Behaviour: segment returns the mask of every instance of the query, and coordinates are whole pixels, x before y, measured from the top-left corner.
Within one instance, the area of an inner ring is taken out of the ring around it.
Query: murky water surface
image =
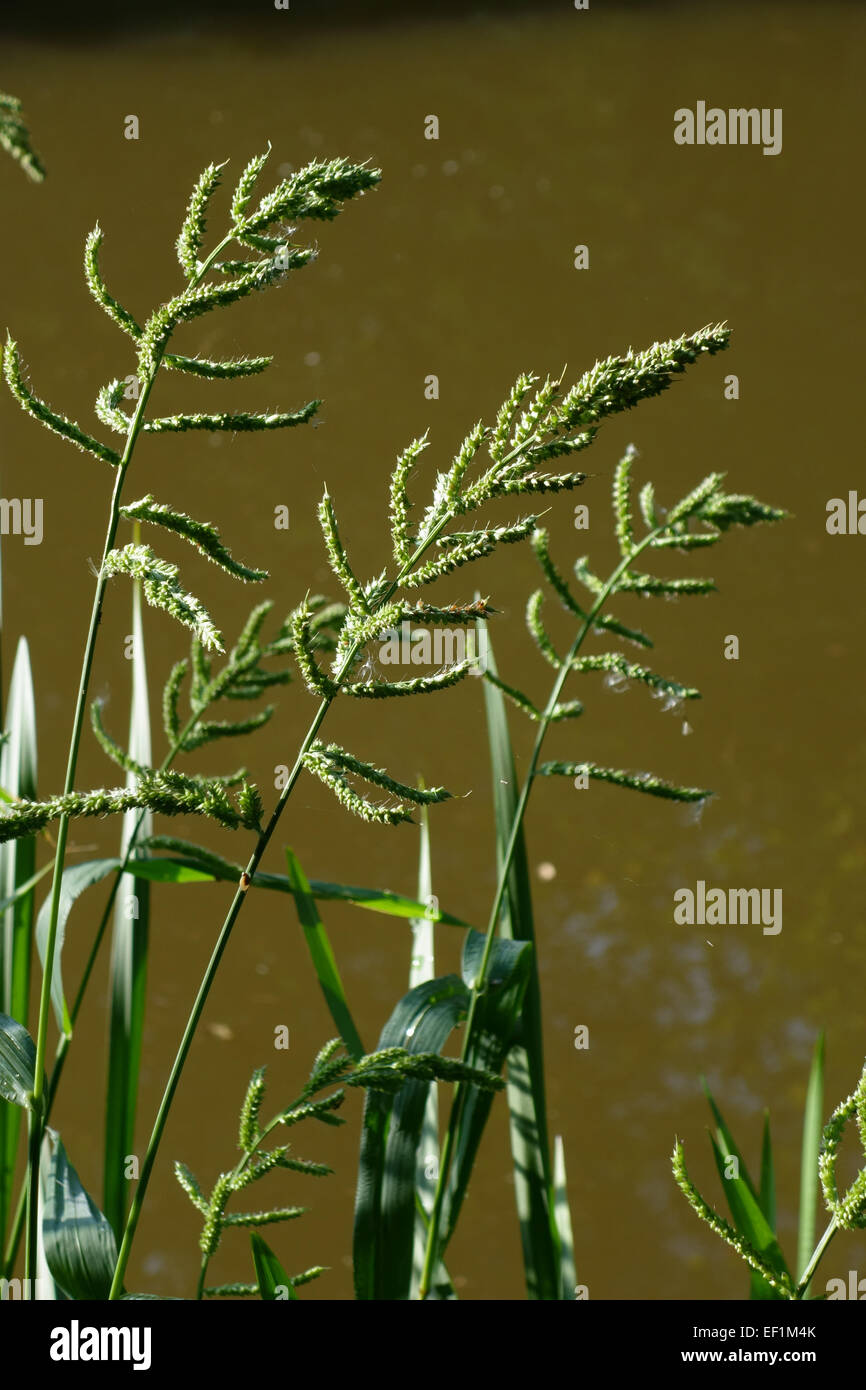
[[[131,347],[90,301],[80,271],[83,240],[97,218],[104,230],[103,268],[114,292],[140,317],[179,286],[173,244],[191,183],[209,160],[243,161],[272,141],[272,173],[330,153],[371,160],[385,171],[380,190],[315,232],[322,256],[285,288],[188,327],[181,351],[276,355],[266,377],[223,386],[174,376],[159,386],[158,409],[289,408],[322,395],[321,427],[272,436],[145,438],[128,486],[218,523],[237,556],[269,568],[278,612],[288,611],[308,589],[332,589],[314,513],[325,483],[335,500],[357,571],[372,574],[385,563],[387,476],[397,451],[429,427],[431,478],[480,415],[491,416],[519,370],[580,372],[598,357],[725,319],[736,329],[730,353],[702,363],[665,396],[604,427],[586,462],[589,533],[573,529],[573,500],[558,500],[548,518],[561,567],[587,551],[600,569],[609,564],[608,478],[625,445],[638,446],[637,476],[669,503],[711,469],[793,514],[782,528],[732,536],[705,560],[720,592],[707,600],[620,606],[623,617],[651,627],[656,669],[701,688],[701,703],[668,713],[643,690],[586,685],[584,719],[554,731],[550,755],[655,771],[718,793],[699,820],[661,802],[549,780],[538,786],[528,825],[540,945],[551,1125],[565,1140],[580,1275],[594,1298],[740,1297],[747,1287],[735,1260],[699,1227],[669,1178],[673,1136],[684,1137],[694,1174],[717,1201],[698,1075],[704,1072],[756,1166],[763,1105],[772,1102],[783,1241],[794,1248],[801,1108],[815,1032],[828,1028],[828,1101],[851,1090],[864,1055],[863,775],[863,537],[827,535],[825,505],[861,481],[853,406],[862,394],[862,180],[856,167],[862,10],[830,4],[568,10],[344,27],[335,20],[295,27],[290,12],[236,22],[193,15],[173,29],[5,40],[1,83],[22,96],[50,178],[33,189],[4,162],[2,310],[38,392],[91,429],[96,388],[133,370]],[[252,1067],[267,1061],[273,1107],[295,1095],[317,1046],[332,1033],[288,899],[252,900],[228,952],[182,1084],[131,1266],[131,1287],[188,1297],[197,1271],[197,1224],[169,1169],[179,1156],[208,1182],[233,1161],[237,1108]],[[6,663],[20,632],[29,637],[39,700],[41,789],[58,791],[111,479],[107,470],[40,431],[5,399],[1,404],[3,495],[45,498],[43,545],[4,541]],[[338,708],[328,733],[407,780],[418,774],[459,794],[432,816],[435,890],[444,906],[481,927],[495,886],[481,690],[473,680],[460,690],[408,708]],[[196,986],[229,898],[224,886],[157,890],[139,1141],[143,1145]],[[269,859],[276,872],[289,842],[311,876],[413,891],[418,831],[371,829],[347,818],[317,783],[303,779]],[[321,1185],[273,1181],[274,1200],[309,1201],[312,1213],[273,1240],[289,1267],[331,1266],[309,1297],[348,1298],[358,1100],[352,1098],[348,1131],[305,1131],[298,1150],[338,1169]],[[465,1298],[520,1298],[522,1282],[503,1106],[492,1123],[449,1263]],[[411,938],[400,922],[333,906],[324,913],[363,1038],[370,1047],[407,979]],[[84,1180],[98,1192],[106,1014],[103,968],[73,1050],[55,1119]],[[537,580],[529,550],[509,548],[477,578],[502,613],[493,630],[500,670],[542,700],[550,677],[521,626],[524,601]],[[699,102],[784,110],[782,154],[765,158],[760,147],[680,147],[673,140],[673,111]],[[676,925],[673,893],[697,885],[782,889],[783,927]],[[118,585],[107,611],[93,686],[118,737],[127,722],[129,592]],[[267,789],[276,764],[290,762],[314,705],[294,684],[267,734],[219,752],[219,771],[243,759]],[[229,635],[243,621],[249,596],[162,541]],[[146,615],[152,695],[184,647],[171,621]],[[64,968],[75,981],[102,901],[96,892],[72,916]],[[117,827],[76,825],[75,856],[113,851]],[[213,1278],[251,1278],[241,1237],[225,1241]],[[850,1239],[826,1265],[828,1277],[863,1264],[866,1246]],[[113,772],[87,738],[81,784],[108,782]],[[442,583],[443,602],[473,597],[474,575]],[[440,967],[456,967],[460,936],[441,931]],[[574,246],[589,246],[590,269],[574,270]],[[290,1027],[290,1051],[273,1048],[277,1025]],[[290,507],[289,532],[273,528],[277,505]],[[139,116],[140,139],[123,139],[126,115]],[[514,726],[524,768],[531,731]],[[439,140],[424,140],[427,115],[439,116]],[[725,400],[726,375],[739,377],[739,400]],[[575,1050],[577,1026],[589,1027],[589,1050]],[[739,637],[739,661],[723,656],[729,635]],[[565,614],[550,624],[566,640]]]

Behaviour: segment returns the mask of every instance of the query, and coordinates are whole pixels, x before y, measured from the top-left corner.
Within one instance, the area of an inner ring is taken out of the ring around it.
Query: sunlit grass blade
[[[332,1017],[350,1055],[357,1060],[364,1055],[364,1048],[351,1014],[332,948],[301,865],[292,850],[287,848],[286,853],[289,879],[294,893],[297,912],[305,937],[314,969]]]
[[[564,1143],[561,1136],[557,1135],[554,1142],[554,1216],[559,1240],[560,1260],[560,1299],[570,1301],[574,1298],[577,1279],[575,1263],[574,1246],[570,1207],[568,1198]]]
[[[775,1233],[775,1226],[766,1212],[742,1156],[705,1080],[703,1087],[716,1123],[716,1133],[710,1139],[716,1164],[735,1227],[777,1272],[788,1273],[787,1266]],[[751,1299],[763,1301],[777,1301],[780,1297],[757,1271],[750,1272]],[[762,1154],[762,1187],[769,1193],[769,1182],[766,1177],[769,1163],[766,1128]]]
[[[64,870],[61,890],[55,951],[52,971],[51,996],[57,1024],[61,1032],[71,1034],[72,1026],[62,981],[62,953],[68,917],[76,901],[89,887],[105,878],[107,874],[120,867],[120,860],[115,857],[71,865]],[[38,913],[35,932],[37,949],[44,966],[45,948],[49,926],[51,902],[50,893],[44,901]]]
[[[51,1171],[52,1149],[52,1140],[49,1133],[43,1138],[40,1174],[40,1185],[38,1215],[39,1230],[37,1239],[36,1298],[41,1301],[67,1301],[67,1296],[57,1283],[51,1272],[46,1255],[43,1234],[45,1219],[45,1204],[47,1196],[47,1182]]]
[[[145,1006],[150,899],[149,885],[124,873],[115,896],[110,975],[110,1019],[104,1152],[104,1213],[119,1240],[126,1218],[130,1185],[125,1169],[127,1157],[134,1152],[134,1135]],[[128,749],[132,758],[143,767],[151,765],[151,737],[140,585],[136,583],[133,590],[132,636],[132,690]],[[121,850],[124,856],[139,822],[140,812],[132,811],[124,815]],[[140,834],[144,839],[151,832],[151,813],[144,813]],[[135,787],[135,773],[127,774],[127,786]],[[140,851],[133,849],[132,855],[137,858]]]
[[[503,937],[533,943],[529,979],[521,1019],[521,1039],[509,1055],[507,1092],[516,1200],[522,1240],[527,1291],[531,1298],[558,1300],[562,1283],[559,1242],[553,1211],[553,1191],[546,1112],[541,1003],[529,869],[522,827],[515,848],[500,927]],[[495,811],[497,870],[502,866],[511,835],[519,793],[503,693],[491,682],[483,681]],[[486,666],[496,676],[497,671],[488,635]]]
[[[278,1258],[260,1235],[256,1232],[251,1232],[251,1244],[254,1266],[261,1299],[265,1301],[297,1301],[297,1297],[291,1280]]]
[[[26,1026],[28,1019],[28,1004],[34,916],[36,840],[32,837],[0,846],[0,892],[3,912],[0,921],[0,1010]],[[5,727],[8,736],[0,755],[0,783],[12,796],[33,799],[37,798],[37,743],[35,701],[27,640],[22,637],[19,642],[11,680]],[[0,1104],[0,1248],[5,1238],[22,1118],[17,1107]]]
[[[469,924],[457,917],[427,903],[387,890],[313,880],[309,881],[309,894],[317,900],[342,902],[371,911],[404,919],[427,918],[431,923],[466,928]],[[135,875],[162,882],[194,882],[217,881],[237,882],[242,871],[241,865],[231,863],[205,851],[187,842],[174,841],[176,845],[184,844],[185,848],[182,854],[142,861],[131,870]],[[290,894],[296,892],[288,876],[256,871],[252,880],[252,887]],[[166,837],[157,837],[153,844],[155,848],[163,848]]]
[[[415,1235],[412,1276],[409,1297],[413,1300],[417,1299],[426,1248],[427,1220],[433,1201],[439,1168],[438,1088],[436,1082],[430,1082],[428,1091],[416,1163],[416,1196]],[[412,919],[412,953],[409,976],[410,989],[435,977],[435,938],[433,921],[426,917]],[[433,907],[429,814],[426,806],[421,809],[418,881],[417,895],[419,902],[426,902]],[[445,1270],[440,1262],[439,1274],[433,1283],[438,1289],[441,1285]]]
[[[813,1055],[807,1090],[803,1124],[797,1257],[798,1278],[805,1271],[815,1245],[818,1196],[818,1163],[823,1127],[823,1090],[825,1051],[825,1035],[822,1030],[817,1040]],[[808,1287],[803,1296],[808,1298]]]

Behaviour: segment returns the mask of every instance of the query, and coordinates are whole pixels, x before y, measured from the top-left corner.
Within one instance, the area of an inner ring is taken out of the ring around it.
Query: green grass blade
[[[555,1219],[545,1095],[541,999],[533,916],[531,886],[524,835],[521,829],[515,848],[500,928],[503,937],[533,943],[530,971],[521,1020],[521,1038],[508,1057],[508,1098],[515,1192],[521,1234],[527,1290],[530,1298],[558,1300],[562,1283],[560,1244]],[[511,834],[519,793],[504,698],[500,688],[484,680],[484,692],[495,811],[497,868],[501,866]],[[486,665],[493,675],[498,674],[488,637]]]
[[[701,1083],[716,1125],[718,1144],[725,1154],[730,1155],[736,1158],[740,1178],[747,1186],[751,1195],[760,1207],[760,1201],[758,1190],[753,1182],[744,1158],[736,1144],[723,1116],[710,1091],[706,1079],[702,1077]]]
[[[45,1255],[51,1275],[70,1298],[77,1300],[107,1300],[117,1257],[115,1236],[105,1216],[97,1209],[68,1159],[60,1137],[56,1135],[46,1180],[41,1232]]]
[[[770,1225],[750,1184],[742,1175],[738,1160],[733,1166],[730,1161],[735,1156],[710,1133],[710,1140],[716,1164],[736,1230],[745,1237],[775,1271],[786,1273],[787,1267],[774,1231]],[[781,1298],[756,1271],[751,1271],[751,1298],[763,1301],[775,1301]]]
[[[366,1094],[356,1197],[353,1250],[355,1294],[358,1300],[408,1300],[412,1286],[416,1207],[416,1173],[427,1102],[428,1084],[414,1080],[402,1086],[396,1096],[370,1091]],[[399,1001],[382,1031],[377,1047],[402,1046],[413,1052],[440,1052],[453,1029],[465,1017],[470,995],[461,977],[450,975],[419,984]]]
[[[47,1196],[47,1181],[50,1175],[53,1146],[50,1130],[45,1136],[42,1141],[39,1189],[36,1280],[37,1278],[36,1298],[41,1301],[66,1301],[67,1297],[55,1280],[51,1272],[46,1255],[43,1234],[45,1219],[45,1204]]]
[[[144,1022],[150,905],[150,886],[125,873],[121,878],[115,898],[110,973],[110,1020],[105,1119],[103,1205],[106,1216],[119,1241],[124,1227],[130,1194],[130,1184],[124,1168],[128,1156],[134,1152],[134,1135]],[[151,765],[151,737],[140,585],[136,584],[133,591],[132,639],[133,643],[129,752],[139,764]],[[133,810],[124,815],[120,853],[124,856],[141,814]],[[152,816],[145,812],[140,833],[143,839],[152,832]],[[136,777],[129,773],[126,785],[135,787]]]
[[[564,1144],[561,1136],[556,1135],[554,1143],[554,1214],[559,1238],[561,1283],[560,1300],[569,1301],[574,1299],[577,1280],[571,1215],[568,1197]]]
[[[0,1014],[0,1099],[16,1107],[27,1107],[29,1093],[33,1090],[35,1073],[36,1053],[34,1042],[24,1026],[7,1015]]]
[[[256,1231],[251,1236],[252,1255],[261,1299],[265,1301],[298,1301],[292,1282],[278,1258],[264,1240]]]
[[[35,898],[36,838],[7,842],[0,847],[0,894],[3,898],[0,922],[0,1010],[27,1025]],[[37,743],[35,701],[27,640],[22,637],[19,642],[11,680],[5,727],[8,737],[0,755],[0,782],[12,796],[33,799],[37,798]],[[0,1105],[0,1247],[4,1243],[10,1208],[22,1117],[17,1107]]]
[[[432,1081],[429,1085],[417,1156],[415,1234],[412,1275],[409,1298],[417,1300],[424,1261],[429,1214],[432,1206],[440,1167],[438,1085]],[[433,922],[426,916],[411,920],[413,941],[409,977],[410,989],[435,978],[435,938]],[[428,808],[423,806],[420,817],[420,840],[417,896],[419,901],[433,905],[430,836]],[[441,1264],[433,1284],[441,1288],[444,1272]]]
[[[752,1179],[745,1161],[704,1078],[702,1085],[716,1124],[716,1136],[711,1138],[720,1176],[736,1229],[760,1250],[764,1249],[762,1241],[767,1244],[767,1259],[781,1270],[787,1269],[775,1235],[775,1222],[770,1216]],[[778,1301],[780,1297],[757,1271],[751,1270],[750,1275],[750,1298],[759,1301]],[[725,1162],[728,1157],[736,1159],[737,1179],[726,1179],[725,1174]],[[765,1126],[765,1144],[762,1150],[762,1192],[765,1184],[765,1159],[768,1130]],[[770,1254],[774,1242],[780,1264]]]
[[[364,1048],[352,1017],[331,945],[310,891],[310,886],[293,850],[286,848],[288,878],[295,896],[295,904],[314,968],[331,1015],[350,1055],[357,1060],[364,1055]]]
[[[798,1277],[805,1271],[815,1246],[818,1193],[818,1160],[822,1136],[823,1089],[825,1054],[825,1036],[823,1030],[817,1039],[810,1070],[804,1114],[801,1157],[800,1195],[797,1258]],[[804,1295],[808,1296],[808,1288]]]
[[[776,1192],[775,1173],[771,1137],[769,1111],[765,1111],[762,1144],[760,1190],[760,1204],[770,1226],[775,1231],[777,1222],[776,1211]]]
[[[522,1012],[525,1008],[532,961],[531,943],[498,938],[492,945],[488,970],[488,985],[479,998],[476,1013],[475,1040],[464,1060],[470,1065],[500,1072],[508,1056],[510,1081],[515,1085],[514,1053],[510,1051]],[[455,1155],[449,1179],[443,1218],[444,1246],[453,1234],[470,1181],[475,1160],[494,1098],[493,1093],[470,1088],[466,1097],[455,1143]],[[462,973],[467,990],[471,989],[481,963],[485,940],[482,934],[470,930],[464,942]],[[549,1297],[559,1298],[559,1285]],[[522,1094],[528,1094],[528,1081]]]
[[[111,872],[120,868],[121,860],[117,858],[106,858],[73,865],[64,869],[59,908],[55,954],[51,988],[53,1005],[58,1027],[62,1032],[71,1033],[71,1024],[62,981],[62,951],[68,918],[78,898],[91,886],[101,881]],[[37,949],[43,964],[50,917],[51,898],[49,893],[38,913],[35,932]]]
[[[342,902],[386,915],[409,920],[423,917],[435,924],[466,928],[470,924],[438,908],[431,908],[428,903],[386,890],[319,881],[309,880],[309,894],[317,900]],[[216,864],[206,851],[199,860],[192,851],[197,847],[189,845],[190,853],[144,860],[132,870],[138,876],[161,882],[195,882],[218,881],[237,882],[241,873],[241,866],[228,863]],[[288,876],[258,872],[253,876],[252,887],[291,894],[295,891]]]

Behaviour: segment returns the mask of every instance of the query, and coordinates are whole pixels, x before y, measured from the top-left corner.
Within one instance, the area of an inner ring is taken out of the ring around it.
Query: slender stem
[[[48,1024],[61,892],[70,817],[63,815],[59,821],[47,938],[45,950],[37,1031],[34,1087],[30,1099],[30,1148],[25,1250],[25,1277],[29,1291],[35,1287],[33,1278],[36,1264],[39,1161],[45,1121],[44,1074]],[[114,544],[120,520],[120,502],[123,486],[143,424],[145,411],[165,350],[165,344],[157,353],[152,371],[141,383],[140,395],[130,423],[123,454],[117,466],[102,557],[92,605],[90,622],[83,658],[68,755],[64,794],[73,792],[91,674],[107,585],[106,560]],[[224,245],[232,239],[232,234],[226,236],[206,260],[191,283],[196,285],[207,272]]]
[[[248,886],[268,845],[303,768],[305,757],[335,697],[336,693],[323,698],[298,752],[294,765],[269,821],[260,835],[240,882],[201,982],[159,1107],[143,1162],[135,1195],[132,1202],[120,1248],[109,1298],[114,1300],[120,1297],[131,1248],[147,1188],[172,1102],[207,998],[235,922],[245,900]],[[415,565],[435,542],[453,517],[444,514],[423,538],[374,608],[376,612],[387,604]],[[335,677],[337,687],[351,667],[362,643],[356,640],[350,647]],[[535,439],[534,434],[503,459],[501,465],[528,449]]]
[[[823,1233],[801,1277],[796,1291],[799,1298],[804,1298],[819,1263],[834,1236],[839,1229],[835,1215]]]
[[[650,531],[628,556],[622,559],[599,594],[560,666],[544,711],[540,719],[527,774],[518,800],[489,918],[481,961],[471,990],[460,1060],[467,1062],[475,1041],[474,1030],[479,1000],[484,988],[493,945],[517,845],[535,778],[539,759],[552,717],[573,664],[598,615],[626,570],[666,527],[660,526]],[[423,1301],[429,1288],[434,1268],[440,1256],[440,1232],[446,1187],[450,1173],[459,1130],[468,1094],[468,1083],[458,1082],[454,1089],[448,1127],[443,1144],[436,1189],[428,1226],[427,1240],[418,1296]],[[443,1247],[452,1233],[445,1232]]]

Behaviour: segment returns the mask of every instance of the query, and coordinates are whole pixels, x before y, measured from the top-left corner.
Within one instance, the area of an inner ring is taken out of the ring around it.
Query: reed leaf
[[[510,1049],[507,1062],[509,1125],[516,1203],[520,1227],[526,1285],[529,1298],[552,1300],[560,1298],[563,1279],[560,1244],[554,1218],[555,1198],[549,1149],[544,1072],[541,993],[538,971],[531,884],[523,827],[519,826],[499,926],[504,939],[528,942],[531,947],[520,1040]],[[503,698],[497,685],[485,679],[484,690],[491,777],[495,817],[497,871],[502,872],[517,810],[519,788]],[[497,668],[488,636],[486,674],[496,680]]]
[[[124,873],[120,879],[115,896],[111,952],[109,1042],[105,1103],[103,1211],[118,1240],[122,1237],[128,1206],[129,1181],[125,1169],[127,1156],[135,1151],[135,1127],[143,1038],[150,921],[150,890],[148,882]],[[132,690],[130,710],[129,751],[135,762],[147,768],[151,762],[151,733],[140,585],[136,583],[133,589],[132,624]],[[133,838],[152,833],[152,813],[130,810],[123,817],[120,852],[122,860],[128,852],[137,859],[142,853]],[[127,786],[133,790],[138,780],[135,770],[128,771]]]
[[[799,1277],[806,1270],[815,1242],[819,1184],[818,1177],[819,1156],[821,1152],[825,1055],[825,1035],[823,1031],[819,1034],[813,1053],[804,1108],[801,1156],[798,1232],[796,1267]],[[803,1292],[803,1297],[809,1297],[808,1285]]]
[[[0,846],[0,893],[3,899],[0,923],[0,1011],[27,1026],[28,1020],[36,877],[36,843],[32,837]],[[11,679],[5,719],[7,737],[0,752],[0,783],[13,798],[31,799],[37,796],[37,735],[35,700],[27,639],[21,636],[18,644]],[[0,1246],[4,1243],[21,1125],[18,1107],[0,1106]]]
[[[331,1016],[350,1055],[357,1060],[364,1055],[364,1048],[352,1016],[332,948],[318,912],[311,888],[298,859],[291,849],[286,849],[289,884],[293,893],[299,921],[303,930],[315,974],[318,980]]]

